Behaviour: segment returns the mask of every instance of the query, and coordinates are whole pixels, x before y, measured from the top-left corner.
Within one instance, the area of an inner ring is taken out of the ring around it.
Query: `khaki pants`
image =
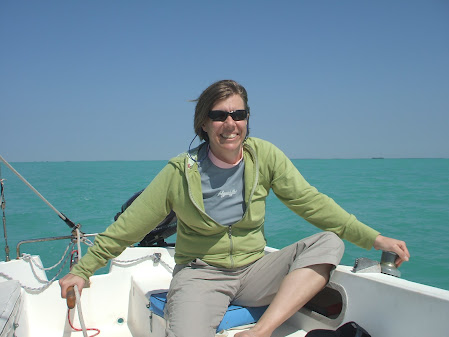
[[[341,260],[344,250],[344,244],[333,232],[322,232],[302,240],[283,249],[269,254],[249,265],[240,268],[232,269],[217,268],[209,265],[198,259],[187,265],[176,265],[174,275],[167,298],[165,317],[168,321],[167,330],[167,336],[174,337],[210,337],[215,336],[215,332],[225,313],[230,303],[245,306],[261,306],[268,305],[276,294],[284,277],[292,270],[318,264],[330,264],[337,266]]]

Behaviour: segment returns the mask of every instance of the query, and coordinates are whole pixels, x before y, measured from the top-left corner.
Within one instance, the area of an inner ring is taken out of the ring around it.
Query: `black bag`
[[[317,329],[309,331],[306,335],[306,337],[371,337],[371,335],[363,328],[355,322],[348,322],[341,326],[336,330]]]

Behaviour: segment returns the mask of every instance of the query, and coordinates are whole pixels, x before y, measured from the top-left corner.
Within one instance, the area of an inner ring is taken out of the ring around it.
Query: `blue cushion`
[[[267,306],[259,307],[244,307],[236,305],[231,304],[228,309],[223,318],[223,319],[217,328],[217,332],[238,326],[254,323],[261,317],[266,310]],[[167,301],[166,296],[168,292],[163,292],[165,293],[154,294],[150,296],[150,310],[154,313],[164,318],[164,308]]]
[[[167,293],[168,292],[163,292],[165,293],[153,294],[150,297],[150,311],[151,311],[159,316],[164,317],[164,308],[167,301],[166,297]]]

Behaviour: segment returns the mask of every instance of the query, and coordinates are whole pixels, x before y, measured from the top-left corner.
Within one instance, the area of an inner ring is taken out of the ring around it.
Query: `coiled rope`
[[[77,331],[78,332],[82,331],[84,337],[92,337],[96,336],[100,334],[100,330],[96,328],[86,328],[83,315],[82,313],[80,295],[79,290],[77,285],[74,285],[77,309],[79,320],[81,327],[81,329],[75,328],[72,323],[70,317],[70,308],[68,309],[68,313],[67,315],[69,324],[73,330]],[[87,335],[87,331],[96,331],[96,333],[90,336]]]
[[[82,331],[84,337],[92,337],[96,336],[100,334],[100,330],[96,328],[86,328],[82,312],[81,306],[81,302],[79,290],[77,285],[74,285],[74,290],[76,299],[76,303],[80,325],[81,325],[81,329],[74,327],[72,322],[70,318],[70,308],[68,309],[68,313],[67,315],[69,324],[73,330],[78,332]],[[173,272],[173,268],[166,262],[161,259],[162,253],[153,253],[155,254],[148,255],[141,257],[133,259],[125,260],[120,260],[114,259],[113,263],[118,264],[127,265],[140,262],[146,260],[151,259],[155,263],[160,263],[170,274]],[[96,331],[96,333],[90,336],[87,335],[87,331]]]
[[[161,258],[161,253],[152,253],[154,254],[143,256],[138,258],[126,260],[122,260],[114,259],[113,262],[115,264],[122,265],[120,264],[125,265],[137,263],[146,260],[150,259],[155,263],[160,263],[169,273],[173,273],[173,268],[166,262]]]
[[[33,293],[39,293],[43,291],[49,287],[60,275],[67,263],[70,257],[69,251],[73,251],[75,244],[74,242],[69,243],[62,256],[60,260],[54,265],[50,267],[45,268],[39,264],[33,259],[32,255],[25,253],[22,254],[23,261],[28,262],[30,265],[33,274],[37,281],[44,284],[40,287],[31,287],[24,284],[21,281],[17,280],[22,288],[27,291]],[[60,265],[60,267],[55,276],[50,280],[46,280],[39,277],[37,271],[36,273],[36,268],[46,272],[54,269]],[[81,256],[81,247],[80,242],[82,242],[88,246],[92,246],[93,244],[91,241],[85,238],[80,238],[80,232],[77,228],[77,235],[78,255]],[[8,280],[13,280],[15,279],[11,276],[0,271],[0,276],[1,276]]]
[[[44,285],[40,287],[30,287],[17,280],[22,288],[32,293],[39,293],[43,291],[49,287],[58,277],[61,273],[67,262],[70,256],[67,253],[71,247],[75,246],[71,242],[66,249],[62,257],[58,263],[53,266],[48,268],[44,268],[35,262],[35,261],[30,254],[22,254],[22,259],[26,262],[30,263],[33,274],[38,281]],[[41,279],[36,272],[35,267],[44,271],[50,270],[56,268],[60,264],[62,264],[56,275],[49,281]],[[0,276],[1,276],[8,280],[14,280],[14,278],[7,274],[0,272]]]

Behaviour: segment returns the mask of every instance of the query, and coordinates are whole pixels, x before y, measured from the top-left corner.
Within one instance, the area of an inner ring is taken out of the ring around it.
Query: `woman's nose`
[[[232,115],[228,115],[225,121],[223,122],[226,124],[235,124],[235,122],[231,116]]]

